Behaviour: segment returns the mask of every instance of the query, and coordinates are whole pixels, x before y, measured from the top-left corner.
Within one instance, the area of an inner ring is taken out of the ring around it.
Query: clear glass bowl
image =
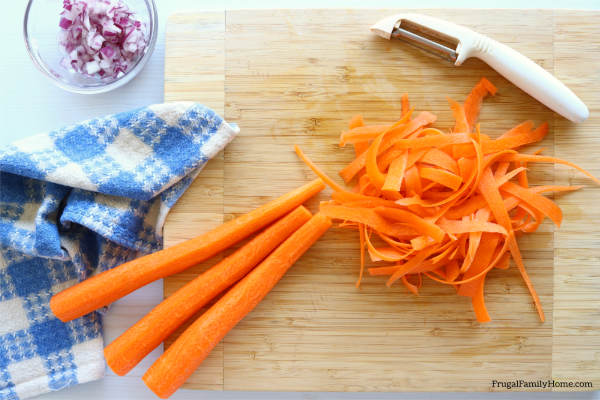
[[[124,0],[131,10],[135,11],[136,17],[146,23],[147,29],[148,41],[143,53],[132,68],[119,78],[101,78],[86,76],[66,70],[60,63],[63,54],[59,45],[59,22],[63,4],[63,0],[29,0],[27,6],[24,19],[24,37],[28,53],[36,66],[39,70],[61,88],[71,92],[86,94],[104,93],[124,85],[135,77],[143,68],[153,52],[157,38],[158,22],[156,7],[153,0]]]

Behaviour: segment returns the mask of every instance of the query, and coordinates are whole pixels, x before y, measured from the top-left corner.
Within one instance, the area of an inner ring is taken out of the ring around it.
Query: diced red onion
[[[66,18],[62,17],[60,20],[59,25],[61,28],[66,30],[67,29],[72,25],[72,21]]]
[[[61,29],[59,37],[60,44],[65,55],[61,61],[61,65],[67,69],[84,75],[115,79],[124,75],[137,61],[144,51],[147,45],[146,24],[136,18],[135,13],[121,0],[64,0],[59,25]]]
[[[101,47],[103,48],[99,51],[108,59],[110,59],[115,53],[115,51],[113,47],[107,45],[108,46]]]

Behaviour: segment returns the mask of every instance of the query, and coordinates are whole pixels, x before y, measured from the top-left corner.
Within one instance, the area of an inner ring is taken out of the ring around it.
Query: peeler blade
[[[397,15],[382,19],[371,27],[371,31],[384,38],[389,39],[395,38],[400,39],[421,49],[452,62],[456,62],[458,55],[457,49],[459,44],[459,40],[444,33],[418,23],[410,19],[409,15],[402,17]]]

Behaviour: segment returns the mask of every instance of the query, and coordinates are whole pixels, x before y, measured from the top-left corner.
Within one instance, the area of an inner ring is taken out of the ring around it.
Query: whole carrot
[[[243,277],[288,237],[311,218],[311,213],[303,206],[302,205],[266,229],[234,253],[191,281],[162,302],[149,313],[107,346],[104,350],[105,359],[110,368],[118,375],[123,375],[127,373],[180,326],[217,295]]]
[[[51,297],[50,306],[53,312],[61,321],[66,322],[82,316],[111,303],[128,294],[136,289],[156,280],[179,272],[209,258],[223,250],[240,241],[294,209],[325,188],[321,179],[317,179],[229,222],[227,222],[208,232],[189,240],[163,250],[144,256],[92,277]]]
[[[224,336],[265,297],[291,266],[328,230],[331,225],[330,219],[319,213],[295,232],[258,266],[239,282],[216,303],[184,331],[181,335],[149,369],[142,377],[148,387],[161,398],[167,398],[182,385]]]

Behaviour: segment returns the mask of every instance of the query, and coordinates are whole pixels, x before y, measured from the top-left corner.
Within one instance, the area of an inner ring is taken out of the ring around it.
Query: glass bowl
[[[147,45],[142,54],[131,68],[119,78],[102,78],[91,76],[86,76],[76,72],[69,71],[59,64],[63,56],[59,43],[59,28],[60,13],[63,8],[63,0],[29,0],[25,11],[23,31],[27,50],[36,67],[55,84],[61,88],[74,93],[91,94],[108,92],[125,84],[134,78],[143,68],[153,52],[157,38],[158,22],[156,7],[153,0],[123,0],[141,21],[145,22],[147,27]]]

